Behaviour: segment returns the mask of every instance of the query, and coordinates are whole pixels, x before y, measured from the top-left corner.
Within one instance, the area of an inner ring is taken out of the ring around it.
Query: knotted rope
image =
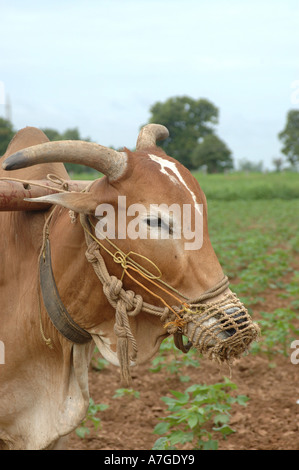
[[[168,307],[162,308],[144,302],[141,295],[136,295],[133,291],[123,289],[123,282],[115,276],[109,274],[107,270],[105,262],[99,250],[99,246],[90,236],[89,232],[85,230],[85,235],[87,244],[86,257],[88,261],[92,266],[96,274],[103,286],[103,291],[109,303],[116,310],[114,331],[117,338],[117,354],[120,364],[121,378],[124,383],[129,384],[131,379],[129,361],[136,361],[138,350],[136,341],[131,329],[129,321],[129,317],[133,317],[139,314],[141,310],[145,312],[158,316],[164,324],[169,318],[169,311]],[[131,342],[132,351],[131,355],[128,354],[128,343]]]

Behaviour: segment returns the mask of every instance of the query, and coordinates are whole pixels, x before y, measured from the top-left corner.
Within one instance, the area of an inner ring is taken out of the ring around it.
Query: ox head
[[[156,305],[163,299],[165,305],[172,305],[174,314],[163,328],[157,324],[152,334],[157,336],[151,343],[157,345],[144,359],[154,353],[162,339],[170,333],[184,334],[199,351],[221,360],[229,360],[242,354],[257,336],[258,328],[251,320],[245,308],[229,289],[227,283],[222,283],[224,275],[210,241],[208,233],[206,198],[197,181],[185,167],[167,155],[156,145],[156,141],[168,138],[168,130],[162,125],[150,124],[141,129],[135,153],[126,149],[120,152],[90,142],[74,141],[48,142],[24,149],[7,158],[3,164],[3,169],[12,170],[47,162],[67,162],[83,164],[103,173],[105,177],[93,182],[87,193],[61,193],[44,196],[33,200],[62,206],[77,213],[88,215],[96,228],[99,222],[102,231],[110,224],[115,242],[122,253],[134,253],[145,264],[144,268],[150,270],[154,266],[158,271],[164,284],[162,292],[148,277],[143,281],[143,287],[131,277],[124,276],[124,288],[140,293],[146,302]],[[105,259],[108,269],[119,278],[124,274],[121,267],[115,265],[112,259]],[[114,209],[111,213],[114,220],[108,220],[108,205]],[[136,326],[136,335],[142,328]],[[171,292],[164,286],[171,286]],[[218,289],[213,286],[223,286]]]

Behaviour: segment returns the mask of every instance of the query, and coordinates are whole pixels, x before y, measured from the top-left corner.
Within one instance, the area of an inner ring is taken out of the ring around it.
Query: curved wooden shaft
[[[52,205],[43,203],[24,201],[24,198],[34,198],[56,193],[61,189],[61,185],[48,180],[36,180],[23,183],[15,181],[10,181],[0,180],[0,211],[35,211],[46,210]],[[67,180],[68,191],[73,191],[80,192],[92,181]],[[47,187],[37,186],[33,183],[37,183]],[[57,190],[53,189],[57,187]]]

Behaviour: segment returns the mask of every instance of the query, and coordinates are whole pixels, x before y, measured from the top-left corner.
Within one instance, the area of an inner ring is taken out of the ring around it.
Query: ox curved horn
[[[156,146],[156,140],[163,140],[169,137],[169,133],[168,129],[164,126],[159,124],[148,124],[142,128],[137,139],[136,150],[141,150],[149,147]]]
[[[117,179],[124,174],[127,167],[127,154],[123,152],[119,152],[109,148],[101,146],[95,143],[80,141],[67,141],[60,141],[48,142],[23,149],[8,157],[2,164],[3,169],[8,170],[14,170],[42,163],[56,162],[71,163],[75,163],[88,166],[106,175],[112,181]]]

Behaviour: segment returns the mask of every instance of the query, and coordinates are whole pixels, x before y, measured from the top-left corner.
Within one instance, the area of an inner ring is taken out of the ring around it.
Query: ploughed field
[[[235,362],[230,371],[226,365],[220,366],[201,357],[192,350],[186,355],[175,349],[169,340],[163,342],[159,353],[151,362],[133,369],[132,389],[121,389],[118,369],[102,360],[96,351],[89,371],[91,404],[87,418],[70,438],[70,449],[128,450],[173,449],[273,449],[299,450],[299,173],[278,173],[270,174],[196,175],[206,194],[208,202],[209,232],[214,248],[234,290],[247,307],[253,318],[260,325],[262,334],[260,341],[252,345],[250,354]]]

